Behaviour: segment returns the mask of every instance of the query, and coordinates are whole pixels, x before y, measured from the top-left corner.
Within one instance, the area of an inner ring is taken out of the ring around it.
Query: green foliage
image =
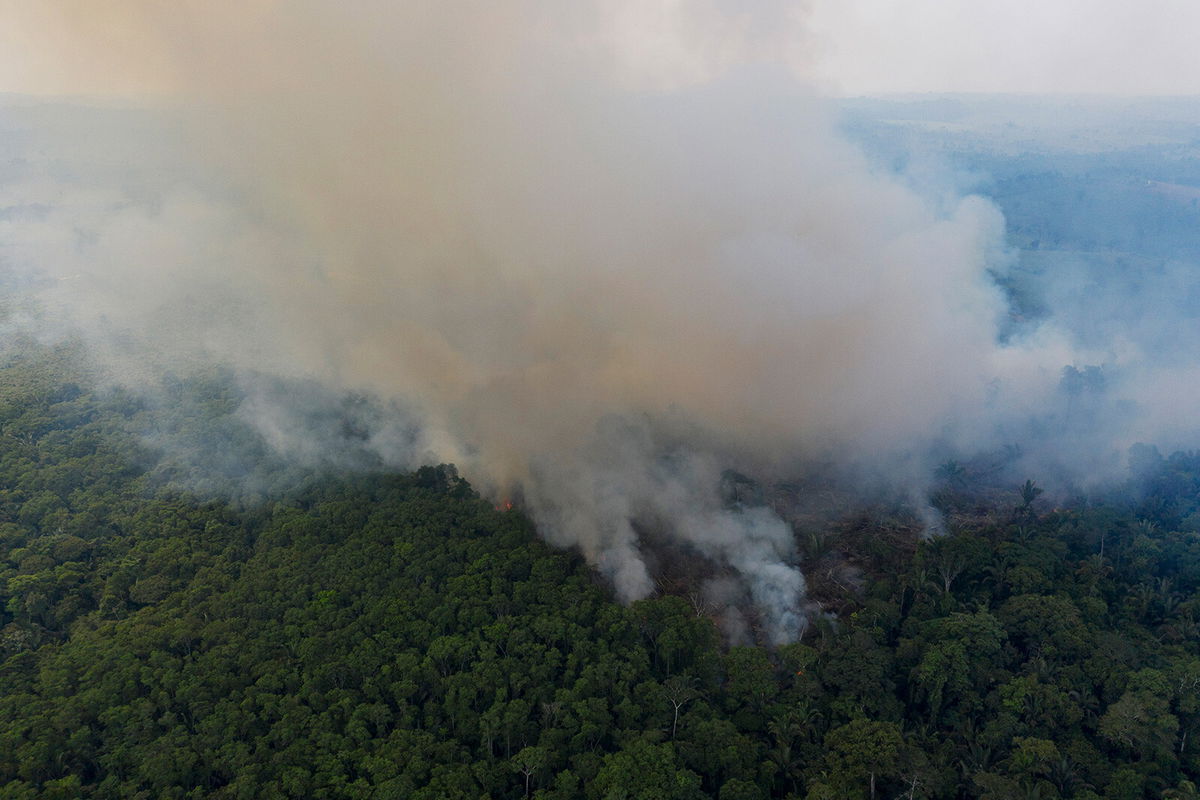
[[[878,784],[899,775],[904,742],[899,726],[894,723],[858,719],[831,731],[825,738],[826,762],[830,785],[838,788],[840,797],[875,797],[878,792]]]
[[[1032,482],[1016,518],[984,521],[895,554],[858,605],[835,620],[816,620],[804,641],[771,651],[750,646],[723,647],[713,623],[692,603],[669,595],[617,606],[578,557],[548,550],[520,513],[495,510],[446,465],[403,476],[368,470],[331,475],[281,464],[236,417],[238,397],[221,374],[178,381],[162,407],[94,389],[66,347],[0,363],[0,798],[117,797],[538,798],[1113,798],[1194,797],[1200,770],[1200,533],[1172,525],[1200,512],[1185,494],[1200,485],[1200,459],[1143,455],[1136,480],[1158,493],[1157,505],[1096,505],[1039,514]],[[944,478],[967,491],[953,463]]]
[[[639,737],[620,750],[605,757],[603,765],[589,788],[587,796],[593,800],[695,800],[704,796],[700,791],[700,778],[694,773],[677,765],[673,747],[669,743],[653,744]]]

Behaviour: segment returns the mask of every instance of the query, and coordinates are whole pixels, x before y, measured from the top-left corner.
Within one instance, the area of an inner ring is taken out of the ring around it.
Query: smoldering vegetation
[[[733,638],[795,639],[811,612],[802,565],[835,551],[820,538],[888,527],[855,523],[864,513],[912,535],[935,535],[946,522],[936,500],[938,467],[958,463],[983,491],[1034,477],[1064,497],[1125,477],[1127,448],[1140,441],[1169,450],[1193,446],[1197,374],[1186,292],[1195,262],[1186,231],[1194,156],[1184,145],[1054,149],[1014,158],[1011,143],[986,139],[987,126],[898,125],[895,106],[855,108],[849,138],[834,109],[805,86],[795,21],[769,2],[736,12],[708,3],[647,17],[632,5],[514,3],[501,13],[483,3],[357,4],[333,14],[316,3],[182,6],[167,20],[146,3],[106,5],[135,43],[118,65],[122,87],[144,78],[160,95],[137,109],[8,98],[0,111],[0,234],[10,329],[84,341],[103,381],[169,404],[173,382],[219,371],[236,434],[146,429],[172,479],[211,491],[274,492],[296,464],[306,470],[399,469],[449,462],[498,502],[516,497],[551,543],[578,548],[627,601],[670,585],[722,616]],[[1144,247],[1140,225],[1114,226],[1120,207],[1075,220],[1091,165],[1103,164],[1181,244],[1169,255]],[[34,20],[48,47],[104,48],[79,34],[87,19]],[[854,591],[857,567],[844,558],[822,577]],[[96,52],[95,87],[109,62]]]

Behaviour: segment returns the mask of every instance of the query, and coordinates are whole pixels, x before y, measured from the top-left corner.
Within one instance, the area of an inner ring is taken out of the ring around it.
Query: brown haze
[[[714,493],[723,466],[768,472],[807,458],[897,460],[934,438],[969,438],[969,414],[985,406],[997,375],[1019,382],[1042,373],[1028,353],[996,348],[996,323],[1003,305],[984,270],[998,258],[1003,225],[995,209],[978,198],[930,200],[871,170],[861,155],[838,137],[822,103],[802,84],[805,38],[787,4],[542,2],[145,2],[11,4],[37,64],[58,68],[29,85],[56,92],[141,93],[190,122],[180,157],[229,189],[221,198],[179,188],[148,211],[93,203],[95,239],[82,252],[65,247],[49,269],[71,274],[52,296],[121,368],[198,357],[403,399],[420,411],[423,435],[415,451],[383,454],[395,465],[452,460],[476,483],[498,493],[519,485],[534,518],[551,542],[578,545],[629,600],[652,591],[637,526],[656,525],[741,577],[776,642],[797,635],[803,588],[790,530],[768,511],[724,509]],[[248,402],[246,411],[280,448],[293,436],[268,403]]]

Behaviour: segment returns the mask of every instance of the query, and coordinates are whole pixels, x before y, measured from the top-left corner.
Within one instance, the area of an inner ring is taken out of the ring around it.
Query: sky
[[[684,82],[704,77],[702,67],[735,50],[739,21],[775,18],[778,29],[765,60],[783,60],[829,95],[966,92],[1149,95],[1200,94],[1200,48],[1194,47],[1194,32],[1200,29],[1200,3],[1190,0],[906,0],[754,0],[737,4],[724,0],[611,0],[607,6],[614,35],[634,71],[652,82]],[[170,94],[174,59],[159,37],[103,13],[104,6],[84,0],[0,0],[0,91],[14,93],[120,95]],[[239,12],[250,17],[279,0],[255,0],[239,4]],[[172,24],[168,6],[144,2],[165,25]],[[715,22],[698,38],[696,20]],[[99,47],[76,47],[80,35]],[[762,30],[752,32],[757,43],[763,41]],[[203,6],[188,0],[179,0],[182,5]]]
[[[819,52],[814,56],[814,75],[830,93],[853,94],[944,92],[1113,94],[1118,95],[1183,95],[1200,93],[1200,49],[1195,46],[1195,32],[1200,29],[1200,3],[1190,0],[962,0],[819,0],[812,5],[808,26]]]

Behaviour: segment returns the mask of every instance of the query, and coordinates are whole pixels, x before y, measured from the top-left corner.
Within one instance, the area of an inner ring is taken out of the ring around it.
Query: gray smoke
[[[100,129],[66,135],[71,123],[36,108],[8,114],[7,142],[38,139],[23,164],[10,163],[0,190],[0,232],[9,269],[41,280],[42,324],[80,331],[120,381],[149,383],[165,369],[216,361],[236,370],[385,398],[404,413],[370,422],[363,440],[387,466],[453,461],[474,482],[500,497],[518,489],[543,534],[555,544],[578,546],[629,601],[654,590],[641,532],[651,526],[739,576],[776,643],[799,635],[804,586],[790,528],[766,508],[724,503],[717,492],[722,467],[775,475],[809,459],[874,464],[898,481],[923,485],[929,442],[960,448],[990,445],[1002,427],[1052,395],[1063,364],[1077,363],[1074,346],[1048,332],[1000,346],[996,335],[1005,304],[987,272],[1004,261],[1002,218],[977,197],[930,199],[874,168],[836,133],[826,107],[803,84],[805,38],[787,4],[474,2],[242,3],[69,3],[12,9],[47,48],[71,49],[82,91],[146,89],[153,99],[139,114],[111,115]],[[253,388],[242,412],[279,452],[317,459],[325,449],[288,393]]]

